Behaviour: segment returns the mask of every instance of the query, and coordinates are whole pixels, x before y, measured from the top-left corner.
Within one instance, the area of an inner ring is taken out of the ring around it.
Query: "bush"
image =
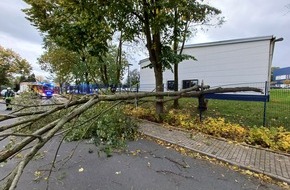
[[[200,131],[204,132],[204,133],[219,137],[221,137],[241,142],[245,140],[245,139],[248,134],[248,130],[238,124],[233,124],[229,122],[226,122],[224,118],[216,118],[218,119],[211,118],[207,118],[201,126],[199,127]]]
[[[290,133],[285,130],[285,128],[281,127],[277,128],[271,127],[272,128],[259,127],[255,127],[250,129],[249,135],[247,139],[247,143],[254,145],[259,145],[266,148],[270,148],[276,150],[280,150],[288,152],[290,152]]]
[[[236,141],[241,142],[245,142],[252,145],[257,145],[261,146],[265,148],[270,148],[276,150],[280,150],[290,152],[290,133],[283,127],[276,128],[254,127],[250,128],[233,123],[229,122],[226,122],[224,118],[211,118],[209,117],[203,120],[203,123],[200,123],[198,118],[192,116],[188,110],[181,110],[171,109],[164,117],[164,122],[170,125],[182,128],[188,129],[192,129],[200,131],[206,134],[212,135],[218,137],[222,137],[227,139]],[[141,107],[135,108],[127,106],[126,110],[130,110],[129,115],[139,118],[145,119],[154,117],[155,113],[151,110],[146,109]]]

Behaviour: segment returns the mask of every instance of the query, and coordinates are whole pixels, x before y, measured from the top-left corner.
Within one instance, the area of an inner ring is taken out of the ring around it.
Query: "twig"
[[[193,179],[197,181],[199,181],[193,178],[195,177],[191,176],[187,176],[180,173],[179,174],[172,171],[166,170],[158,170],[155,172],[160,173],[167,174],[171,174],[186,178],[187,179]]]
[[[63,125],[74,118],[79,115],[92,106],[98,102],[100,101],[94,97],[93,98],[80,107],[65,116],[61,119],[59,121],[56,126],[49,131],[48,134],[43,137],[43,141],[39,141],[36,145],[35,144],[29,153],[25,155],[24,159],[19,163],[8,178],[2,189],[5,190],[13,190],[16,188],[16,184],[18,183],[21,173],[22,175],[23,170],[27,164],[33,157],[38,151],[38,150],[44,146],[46,142],[52,138],[62,127]]]
[[[64,135],[59,144],[56,151],[51,165],[47,179],[47,183],[46,190],[50,189],[49,188],[49,181],[52,171],[52,170],[55,166],[55,162],[60,148],[63,142],[68,133],[66,133],[66,135]]]
[[[57,106],[57,107],[46,112],[37,116],[38,117],[30,118],[25,120],[19,121],[9,125],[1,126],[0,128],[0,132],[4,131],[6,130],[17,126],[23,124],[30,122],[32,122],[42,118],[46,116],[56,112],[66,107],[70,107],[84,103],[88,102],[84,100],[80,100],[78,101],[74,101],[67,105],[61,104],[63,105]],[[33,113],[30,114],[33,115]]]
[[[0,137],[14,136],[27,137],[31,137],[40,138],[38,139],[42,140],[42,137],[39,135],[29,134],[15,133],[6,133],[4,134],[0,134]]]
[[[164,156],[164,158],[180,166],[184,168],[189,168],[190,167],[187,163],[186,165],[178,162],[179,161],[176,161],[168,157]]]

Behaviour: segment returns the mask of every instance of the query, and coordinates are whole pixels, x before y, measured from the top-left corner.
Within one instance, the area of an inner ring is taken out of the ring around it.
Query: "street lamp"
[[[130,66],[133,66],[133,64],[128,64],[128,81],[130,92],[131,90],[131,85],[130,72]]]

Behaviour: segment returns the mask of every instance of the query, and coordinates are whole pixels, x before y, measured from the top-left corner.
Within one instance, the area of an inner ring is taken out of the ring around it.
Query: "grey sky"
[[[222,14],[225,18],[226,22],[219,28],[211,28],[206,32],[201,32],[191,40],[188,43],[198,43],[251,37],[273,35],[278,38],[283,37],[284,41],[277,43],[275,47],[273,66],[285,67],[290,66],[290,5],[288,9],[286,6],[290,4],[290,0],[222,0],[207,0],[211,5],[222,10]],[[33,26],[25,19],[25,14],[20,10],[28,6],[21,0],[0,0],[0,44],[6,48],[10,48],[12,49],[26,59],[33,65],[35,74],[39,75],[43,73],[37,65],[36,61],[43,51],[41,36]],[[134,67],[137,68],[139,60],[135,59]]]

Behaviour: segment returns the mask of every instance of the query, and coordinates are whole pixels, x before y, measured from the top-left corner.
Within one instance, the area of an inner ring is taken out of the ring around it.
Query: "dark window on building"
[[[196,85],[198,85],[198,80],[196,79],[192,79],[194,80],[183,80],[182,84],[182,88],[184,89],[192,87]]]
[[[167,90],[169,91],[173,91],[174,89],[174,80],[170,80],[168,81],[167,82]]]

